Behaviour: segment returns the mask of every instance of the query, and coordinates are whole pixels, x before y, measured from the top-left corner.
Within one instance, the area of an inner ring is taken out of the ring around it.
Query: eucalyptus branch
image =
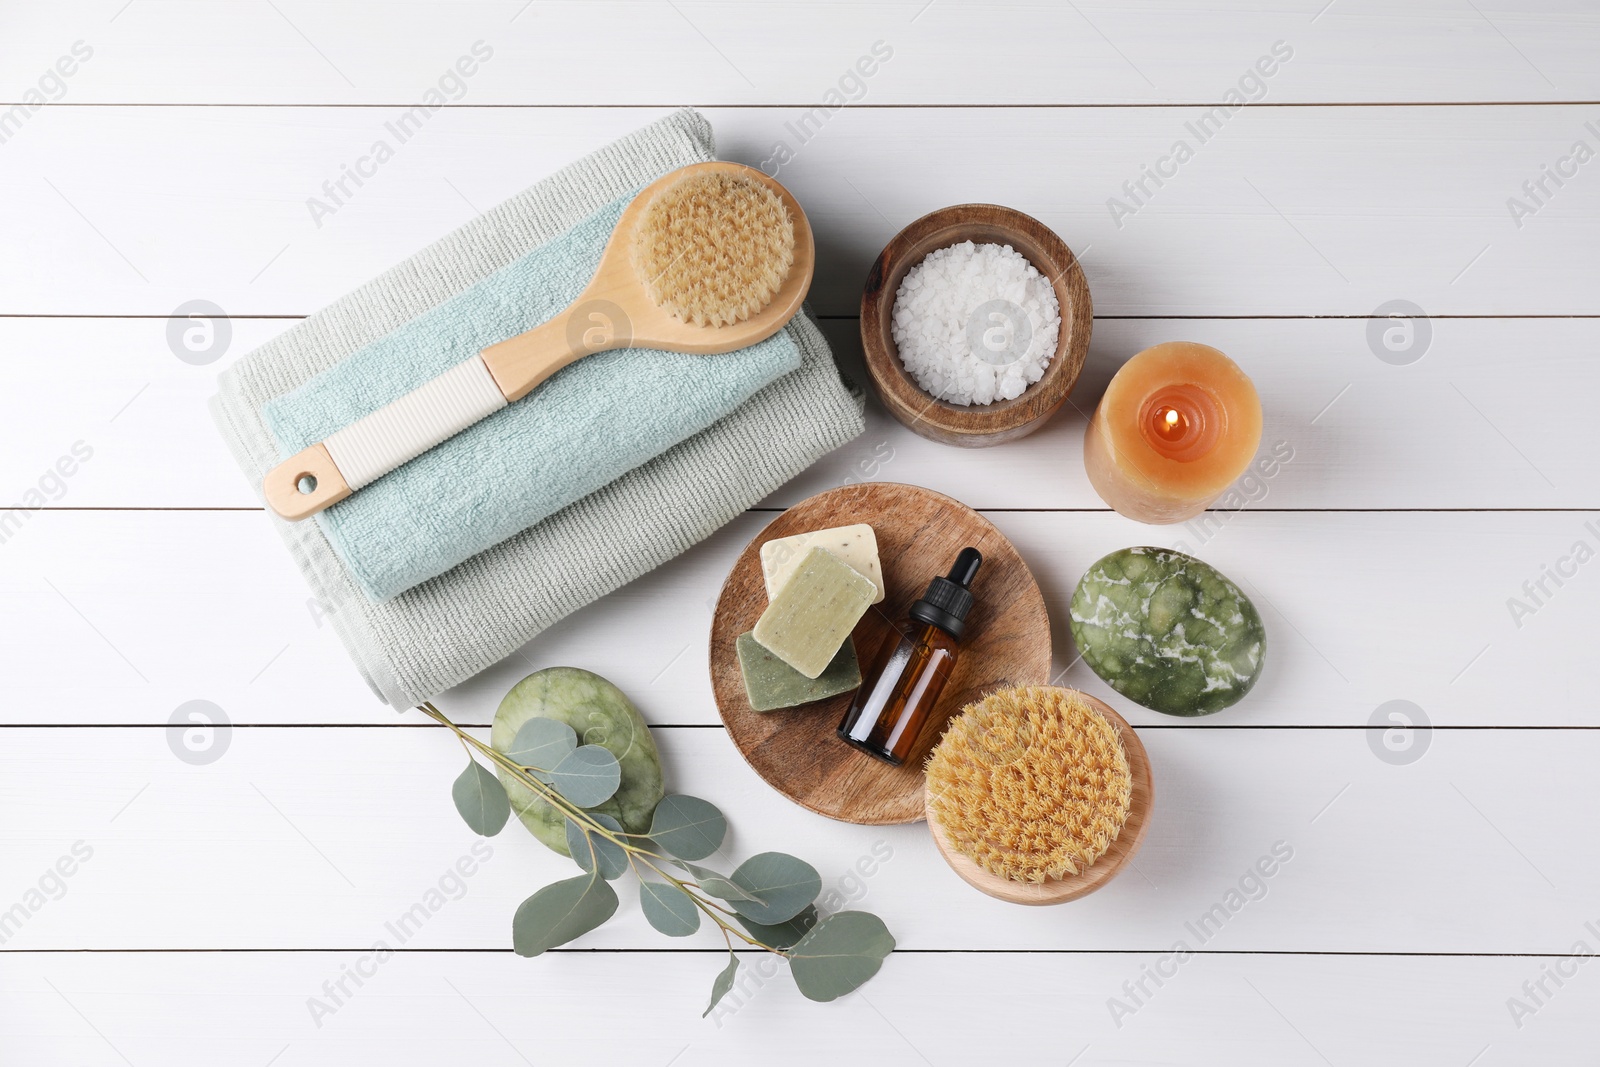
[[[646,859],[645,864],[667,881],[683,892],[688,899],[720,928],[726,941],[730,933],[752,946],[785,958],[789,955],[784,950],[767,945],[726,922],[716,912],[728,915],[737,915],[732,910],[721,907],[699,893],[693,892],[690,888],[699,889],[694,884],[683,881],[664,871]],[[636,876],[644,880],[633,855],[629,855],[629,862]]]
[[[721,928],[726,938],[729,933],[753,947],[787,958],[788,954],[785,950],[766,944],[726,921],[721,915],[737,915],[734,911],[713,903],[698,892],[699,886],[676,877],[659,867],[651,858],[666,860],[665,856],[633,843],[629,838],[649,836],[615,832],[595,820],[590,812],[570,803],[560,792],[531,774],[530,770],[468,733],[446,716],[430,702],[426,702],[417,709],[453,732],[464,744],[470,745],[568,818],[581,826],[586,833],[604,837],[624,851],[635,874],[639,874],[636,859],[687,896],[696,907]],[[594,846],[589,842],[591,862],[599,865]]]
[[[612,918],[620,902],[612,882],[631,869],[638,879],[640,907],[646,921],[672,938],[693,935],[707,918],[721,933],[730,958],[713,983],[706,1015],[730,992],[740,963],[732,941],[785,958],[800,992],[811,1000],[830,1001],[854,990],[874,975],[895,943],[879,918],[864,912],[846,911],[818,917],[819,874],[809,863],[779,851],[755,854],[727,875],[696,865],[721,850],[729,827],[720,809],[703,799],[661,790],[659,762],[647,726],[616,688],[597,676],[571,668],[549,668],[533,707],[510,705],[515,734],[501,750],[471,735],[429,702],[418,709],[456,736],[467,756],[467,766],[451,787],[457,810],[475,833],[497,835],[512,817],[512,784],[526,791],[518,794],[518,816],[546,845],[570,855],[583,874],[546,885],[522,902],[512,920],[512,943],[518,955],[535,956],[580,937]],[[550,686],[580,684],[585,695],[600,691],[599,701],[646,736],[647,774],[635,755],[627,767],[607,743],[579,743],[573,701],[543,713]],[[550,832],[565,833],[565,846],[549,837]],[[509,705],[503,704],[495,719],[498,729]],[[597,810],[615,799],[611,812]],[[662,881],[644,878],[647,869]]]

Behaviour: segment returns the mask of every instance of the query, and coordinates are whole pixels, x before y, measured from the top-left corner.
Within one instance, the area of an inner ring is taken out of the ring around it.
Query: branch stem
[[[600,823],[587,811],[571,803],[556,789],[533,775],[528,769],[460,728],[429,701],[417,708],[430,718],[452,731],[463,744],[477,751],[585,831],[609,840],[624,851],[635,874],[639,876],[638,863],[642,863],[682,892],[721,929],[726,940],[731,933],[752,947],[787,957],[783,950],[767,945],[726,921],[719,912],[730,916],[736,913],[710,901],[709,895],[702,896],[698,886],[668,873],[654,861],[670,862],[666,856],[633,843],[632,838],[646,836],[614,831]]]

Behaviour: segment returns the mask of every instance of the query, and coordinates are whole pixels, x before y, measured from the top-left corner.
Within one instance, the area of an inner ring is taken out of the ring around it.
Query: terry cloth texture
[[[842,380],[816,324],[801,314],[780,333],[775,349],[792,345],[800,365],[767,384],[729,414],[541,520],[433,577],[380,602],[369,598],[318,522],[286,523],[268,514],[369,684],[385,702],[400,708],[420,703],[503,658],[554,622],[686,550],[864,429],[861,394]],[[715,158],[711,127],[700,114],[685,110],[645,127],[584,158],[486,213],[247,356],[221,377],[212,413],[247,478],[257,490],[266,471],[287,455],[268,427],[266,407],[571,230],[671,169]],[[588,360],[626,359],[642,353],[624,352]]]
[[[705,356],[636,348],[590,355],[558,373],[528,396],[495,412],[315,517],[360,588],[373,600],[387,599],[526,529],[725,416],[800,362],[798,345],[781,331],[763,342],[734,352]],[[633,199],[634,189],[566,231],[263,407],[264,421],[286,459],[471,358],[483,348],[544,323],[569,306],[591,279],[624,207]]]

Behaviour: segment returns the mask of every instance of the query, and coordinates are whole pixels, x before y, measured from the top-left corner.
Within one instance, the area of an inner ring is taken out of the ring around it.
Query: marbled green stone
[[[1113,553],[1094,563],[1078,584],[1071,602],[1071,631],[1086,663],[1117,692],[1148,708],[1173,715],[1196,716],[1220,711],[1242,699],[1258,680],[1264,661],[1266,632],[1257,609],[1238,587],[1210,565],[1184,553],[1152,547],[1133,547]]]
[[[814,679],[808,678],[758,643],[751,632],[738,636],[736,648],[748,699],[754,711],[763,712],[788,708],[834,696],[857,688],[863,683],[852,641],[848,637],[820,676]]]
[[[566,722],[577,733],[579,744],[601,744],[617,758],[621,766],[621,784],[614,797],[589,810],[613,816],[630,833],[647,833],[654,810],[664,795],[660,756],[645,721],[621,690],[602,677],[582,669],[553,666],[528,676],[512,688],[497,708],[489,741],[496,750],[505,751],[522,725],[538,716]],[[563,814],[496,767],[509,795],[512,810],[535,837],[558,854],[569,855]]]

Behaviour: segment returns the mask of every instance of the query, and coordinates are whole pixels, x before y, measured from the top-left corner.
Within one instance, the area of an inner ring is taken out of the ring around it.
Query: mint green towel
[[[769,383],[800,366],[800,351],[790,336],[783,333],[734,353],[706,356],[634,348],[588,356],[556,374],[536,390],[316,516],[363,593],[382,601],[437,575],[548,517],[724,417]],[[543,323],[568,306],[590,280],[629,196],[616,200],[566,232],[263,407],[263,416],[285,459],[410,391],[486,347]]]

